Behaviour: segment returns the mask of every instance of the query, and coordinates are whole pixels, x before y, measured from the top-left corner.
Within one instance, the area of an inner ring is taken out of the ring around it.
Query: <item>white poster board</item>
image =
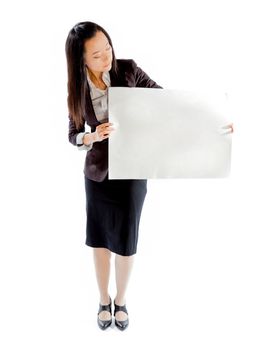
[[[114,128],[109,137],[109,179],[138,179],[161,178],[203,178],[226,177],[230,174],[231,154],[231,131],[225,127],[234,120],[229,114],[227,99],[227,94],[223,93],[151,88],[108,87],[109,122],[114,123]]]

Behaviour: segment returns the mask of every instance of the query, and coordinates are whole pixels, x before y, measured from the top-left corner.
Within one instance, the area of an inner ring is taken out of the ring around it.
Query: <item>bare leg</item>
[[[121,306],[125,304],[126,303],[125,299],[125,295],[128,283],[132,269],[134,260],[134,255],[128,256],[123,256],[116,254],[115,259],[116,282],[117,290],[117,294],[115,300],[116,304]],[[127,319],[127,314],[122,311],[120,311],[116,313],[116,319],[119,321],[123,321]]]
[[[104,248],[93,248],[94,254],[94,259],[96,275],[99,290],[100,296],[100,303],[103,305],[108,305],[110,301],[108,289],[110,273],[110,263],[111,253],[108,249]],[[99,315],[99,319],[102,320],[110,320],[111,316],[109,312],[107,311],[102,311]]]

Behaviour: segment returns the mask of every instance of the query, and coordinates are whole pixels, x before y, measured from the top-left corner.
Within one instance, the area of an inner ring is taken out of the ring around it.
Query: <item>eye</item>
[[[111,49],[111,46],[109,45],[106,50],[107,51]],[[96,56],[92,58],[98,59],[102,56]]]

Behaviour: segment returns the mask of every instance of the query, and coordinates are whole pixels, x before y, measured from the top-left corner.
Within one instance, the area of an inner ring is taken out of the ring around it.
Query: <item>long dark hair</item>
[[[112,66],[111,70],[116,76],[117,72],[117,65],[113,47],[111,39],[108,33],[99,25],[93,22],[78,22],[69,32],[65,45],[65,49],[67,61],[68,83],[67,82],[68,90],[68,96],[67,100],[70,119],[71,117],[77,129],[83,125],[84,125],[84,117],[86,109],[86,98],[89,87],[87,83],[87,72],[83,57],[84,51],[84,42],[88,39],[90,39],[96,35],[97,31],[102,31],[107,38],[112,49]]]

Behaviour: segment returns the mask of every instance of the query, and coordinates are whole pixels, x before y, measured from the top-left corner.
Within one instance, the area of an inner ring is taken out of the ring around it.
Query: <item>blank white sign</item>
[[[231,154],[231,132],[225,127],[232,121],[228,111],[227,100],[227,95],[223,93],[151,88],[109,87],[108,92],[109,116],[109,122],[114,123],[115,130],[111,132],[109,139],[109,179],[138,179],[161,178],[203,178],[226,177],[230,174]]]

